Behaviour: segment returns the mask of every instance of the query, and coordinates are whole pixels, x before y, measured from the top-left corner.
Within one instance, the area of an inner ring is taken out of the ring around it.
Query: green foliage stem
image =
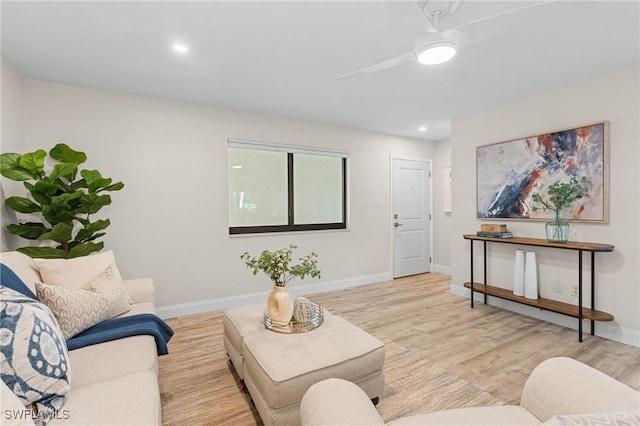
[[[7,197],[6,206],[19,213],[41,215],[42,222],[32,221],[7,225],[8,232],[29,240],[52,241],[56,247],[21,247],[16,250],[32,257],[43,258],[70,258],[84,256],[102,249],[105,244],[94,241],[106,234],[102,231],[110,225],[110,219],[103,219],[92,222],[89,217],[111,203],[111,195],[103,193],[121,190],[125,185],[121,182],[113,183],[111,178],[103,177],[98,170],[79,170],[79,166],[87,160],[86,153],[71,149],[67,144],[59,143],[49,151],[49,157],[58,163],[53,165],[49,173],[45,170],[46,151],[40,149],[34,152],[22,154],[12,153],[4,153],[0,155],[0,173],[6,178],[16,181],[22,181],[31,198],[17,196]]]
[[[549,186],[548,191],[548,199],[546,200],[541,197],[539,193],[532,193],[532,200],[538,204],[531,207],[533,212],[541,209],[554,211],[557,218],[561,210],[571,205],[575,200],[589,196],[588,180],[584,175],[579,181],[577,178],[571,178],[569,182],[561,183],[557,181]]]
[[[264,272],[272,281],[275,286],[284,287],[292,279],[296,277],[303,279],[307,276],[314,278],[319,278],[321,273],[317,266],[318,266],[317,254],[313,252],[306,256],[299,258],[299,263],[296,265],[290,265],[293,251],[297,246],[291,245],[287,248],[273,251],[263,250],[259,257],[251,256],[247,251],[241,255],[241,259],[244,260],[247,267],[253,270],[253,275],[255,275],[260,271]]]

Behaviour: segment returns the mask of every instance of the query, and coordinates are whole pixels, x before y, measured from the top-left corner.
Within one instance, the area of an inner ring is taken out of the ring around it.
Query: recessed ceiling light
[[[456,55],[457,47],[455,43],[448,41],[441,41],[429,45],[420,52],[417,59],[421,64],[430,65],[434,65],[441,64],[450,60]]]
[[[183,44],[178,43],[174,43],[176,44],[173,44],[173,48],[176,52],[183,53],[187,53],[189,50],[187,46]]]
[[[425,132],[427,129],[427,127],[426,126],[422,126],[417,129],[421,132]]]
[[[241,169],[244,167],[241,165],[234,165],[230,168],[235,169]]]

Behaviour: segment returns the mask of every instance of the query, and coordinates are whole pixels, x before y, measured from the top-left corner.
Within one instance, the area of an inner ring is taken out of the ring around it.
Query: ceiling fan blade
[[[415,60],[416,56],[415,50],[412,51],[407,53],[390,59],[352,72],[336,77],[337,81],[338,80],[346,79],[357,75],[368,74],[372,73],[397,66],[410,61]]]
[[[488,20],[501,16],[521,11],[527,9],[541,6],[550,3],[556,2],[558,0],[545,0],[538,3],[531,4],[513,9],[492,15],[481,18],[476,20],[463,23],[452,28],[449,30],[458,30],[462,28],[482,22]]]

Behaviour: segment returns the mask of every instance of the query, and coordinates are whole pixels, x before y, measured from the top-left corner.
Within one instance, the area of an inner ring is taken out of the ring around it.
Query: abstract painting
[[[529,219],[547,220],[553,218],[553,212],[540,210],[533,211],[532,193],[538,193],[543,199],[547,199],[547,187],[556,182],[568,182],[572,177],[580,180],[584,175],[588,180],[588,196],[577,200],[562,213],[562,217],[569,220],[606,222],[608,217],[607,181],[609,122],[594,124],[510,141],[483,146],[476,148],[477,166],[477,218]]]

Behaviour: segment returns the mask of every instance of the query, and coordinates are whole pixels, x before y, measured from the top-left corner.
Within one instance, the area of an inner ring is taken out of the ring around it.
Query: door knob
[[[398,227],[403,226],[403,224],[396,222],[394,223],[394,227]]]

